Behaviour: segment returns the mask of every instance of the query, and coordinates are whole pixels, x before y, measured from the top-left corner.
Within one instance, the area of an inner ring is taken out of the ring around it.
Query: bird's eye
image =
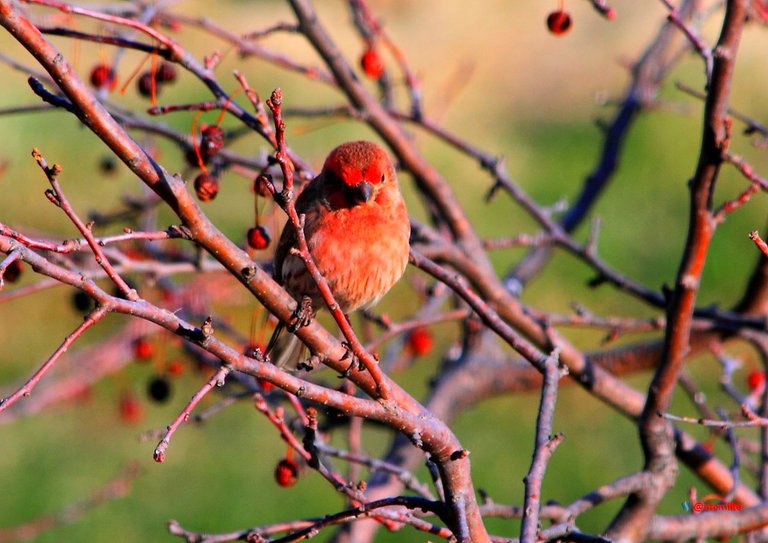
[[[385,181],[385,176],[383,173],[380,180],[381,183],[384,183]]]

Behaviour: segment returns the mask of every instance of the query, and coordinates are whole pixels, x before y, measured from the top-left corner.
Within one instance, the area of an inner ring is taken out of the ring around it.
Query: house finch
[[[399,189],[395,171],[386,151],[376,144],[364,140],[341,144],[329,154],[319,175],[307,185],[296,201],[296,212],[305,215],[304,232],[312,258],[325,279],[342,311],[347,313],[374,305],[401,277],[408,262],[410,226],[407,211]],[[275,277],[297,301],[306,296],[311,299],[314,312],[324,305],[324,300],[300,257],[290,252],[297,247],[296,233],[292,224],[286,224],[275,251],[274,268]],[[301,356],[302,344],[294,335],[284,335],[280,339],[280,324],[266,349],[278,366],[296,366]]]

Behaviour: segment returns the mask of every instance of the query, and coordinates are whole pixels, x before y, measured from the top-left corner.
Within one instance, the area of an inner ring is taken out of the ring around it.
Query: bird
[[[295,203],[297,213],[304,216],[304,232],[310,254],[319,271],[328,284],[341,310],[345,315],[359,309],[368,309],[379,301],[403,275],[409,259],[410,222],[406,206],[399,187],[396,172],[388,153],[378,144],[368,141],[352,141],[341,144],[329,153],[319,174],[305,186]],[[294,225],[289,222],[284,227],[275,250],[274,263],[274,278],[300,303],[305,299],[311,300],[312,316],[325,305],[325,301],[301,258],[292,251],[299,247]],[[273,363],[281,367],[295,368],[301,360],[304,350],[301,341],[293,334],[281,334],[285,324],[279,322],[266,349]]]

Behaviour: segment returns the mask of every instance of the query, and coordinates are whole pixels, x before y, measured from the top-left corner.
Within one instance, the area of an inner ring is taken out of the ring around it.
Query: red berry
[[[90,76],[90,82],[93,87],[97,89],[105,88],[109,90],[113,90],[117,84],[117,79],[114,70],[107,64],[102,63],[96,65],[92,70]]]
[[[271,239],[266,228],[260,225],[258,225],[249,229],[247,233],[247,243],[250,248],[257,250],[264,250],[269,246]]]
[[[137,397],[132,392],[126,392],[121,396],[119,406],[119,414],[122,421],[128,424],[134,424],[139,422],[143,416],[143,406]]]
[[[765,385],[765,373],[757,370],[753,370],[748,373],[747,378],[747,386],[751,392],[755,392],[762,391]]]
[[[223,146],[224,142],[224,131],[217,125],[210,125],[204,127],[201,131],[200,152],[203,159],[206,162],[212,157],[218,153]]]
[[[263,393],[267,394],[275,388],[274,384],[266,380],[261,378],[257,378],[257,382]]]
[[[152,357],[153,353],[153,347],[150,341],[147,338],[141,337],[134,341],[133,348],[134,346],[134,357],[138,360],[144,361],[148,360]]]
[[[174,360],[169,363],[167,368],[167,372],[170,376],[175,377],[182,375],[184,372],[185,367],[183,363],[179,360]]]
[[[173,63],[169,62],[162,62],[158,67],[156,73],[156,81],[162,83],[171,83],[175,81],[177,76],[176,68]]]
[[[195,178],[194,183],[195,192],[200,201],[205,202],[209,202],[215,198],[219,190],[219,180],[216,176],[206,173],[201,173]]]
[[[408,335],[408,345],[412,353],[416,356],[422,356],[428,354],[432,349],[434,341],[432,334],[426,327],[417,327]]]
[[[137,89],[139,93],[143,96],[147,97],[151,97],[153,93],[153,86],[155,95],[159,94],[160,87],[157,82],[154,76],[151,72],[144,72],[139,78],[137,82]]]
[[[293,460],[289,458],[284,458],[277,464],[274,475],[276,483],[280,486],[286,488],[293,486],[297,481],[299,473],[298,464]]]
[[[22,261],[17,259],[10,263],[6,268],[3,277],[4,280],[10,282],[15,282],[19,277],[23,271],[23,265]]]
[[[363,71],[369,78],[377,80],[381,77],[384,71],[384,63],[378,51],[372,47],[369,47],[363,54],[360,60],[360,64]]]
[[[565,10],[556,10],[549,14],[546,21],[549,31],[556,35],[563,35],[570,30],[572,23],[570,15]]]

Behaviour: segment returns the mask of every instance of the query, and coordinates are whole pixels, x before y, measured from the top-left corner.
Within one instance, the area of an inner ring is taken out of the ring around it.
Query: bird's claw
[[[350,344],[346,341],[341,343],[345,350],[345,354],[339,359],[342,360],[351,359],[349,366],[341,373],[341,378],[345,378],[349,376],[356,366],[358,371],[362,371],[365,367],[361,360],[354,352]]]
[[[301,300],[294,311],[292,316],[287,326],[289,332],[294,333],[301,328],[307,326],[311,323],[313,315],[313,311],[311,299],[307,296],[303,296]]]
[[[297,369],[309,372],[315,369],[320,363],[320,357],[314,354],[312,354],[309,358],[301,362],[297,365]]]

